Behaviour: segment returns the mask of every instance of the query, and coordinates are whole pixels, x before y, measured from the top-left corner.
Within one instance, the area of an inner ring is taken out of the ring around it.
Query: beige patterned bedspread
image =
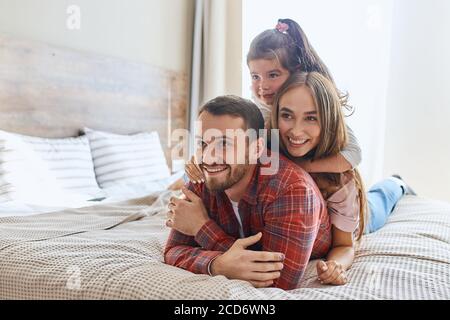
[[[450,299],[450,204],[417,197],[406,196],[402,199],[384,228],[365,237],[358,249],[353,267],[349,272],[349,284],[339,287],[323,285],[317,282],[313,260],[309,265],[300,289],[288,291],[272,288],[256,289],[244,281],[229,280],[222,276],[195,275],[187,271],[163,264],[163,249],[169,231],[165,226],[165,205],[171,193],[165,192],[157,199],[151,196],[119,204],[99,206],[24,217],[0,218],[0,299],[7,299]]]

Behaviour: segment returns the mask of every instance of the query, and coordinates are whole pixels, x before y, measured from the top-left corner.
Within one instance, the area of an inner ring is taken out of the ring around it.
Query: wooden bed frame
[[[77,136],[84,127],[124,134],[156,130],[159,135],[170,166],[170,133],[175,129],[188,127],[188,84],[186,74],[167,70],[141,63],[130,62],[122,59],[57,47],[36,42],[0,36],[0,129],[27,135],[52,138]]]

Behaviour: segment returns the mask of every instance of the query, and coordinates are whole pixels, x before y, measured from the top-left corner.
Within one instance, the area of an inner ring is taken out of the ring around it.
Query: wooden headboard
[[[127,134],[143,131],[158,131],[167,156],[169,155],[170,131],[179,128],[188,128],[188,84],[186,74],[167,70],[145,64],[132,62],[121,59],[52,46],[46,44],[0,36],[0,129],[28,135],[51,138],[77,136],[81,128],[86,127],[118,133]]]

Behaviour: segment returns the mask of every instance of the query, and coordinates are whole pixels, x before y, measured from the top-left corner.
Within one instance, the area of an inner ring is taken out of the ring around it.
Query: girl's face
[[[277,92],[284,82],[288,79],[290,72],[281,66],[276,59],[258,59],[249,61],[248,65],[252,79],[252,92],[256,98],[257,98],[267,105],[271,106],[273,103],[274,97]]]
[[[295,87],[286,92],[281,98],[279,103],[278,124],[280,135],[283,142],[286,147],[289,154],[294,157],[302,157],[317,146],[319,142],[321,128],[319,122],[319,115],[312,95],[307,87],[303,86]]]

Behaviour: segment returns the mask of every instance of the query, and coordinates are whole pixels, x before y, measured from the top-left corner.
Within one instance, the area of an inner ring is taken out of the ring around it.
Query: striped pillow
[[[3,142],[4,147],[0,154],[3,170],[17,177],[20,173],[20,168],[28,172],[34,172],[30,169],[35,163],[39,163],[39,170],[34,168],[35,176],[39,174],[48,180],[52,180],[55,186],[67,192],[86,196],[86,200],[102,196],[103,194],[97,184],[88,140],[86,136],[70,138],[52,139],[27,136],[0,131],[0,138]],[[8,185],[13,185],[14,177],[10,176]],[[31,173],[27,176],[32,179]],[[7,178],[2,180],[6,182]]]
[[[170,173],[160,141],[157,132],[145,133],[140,133],[132,135],[123,135],[93,130],[88,128],[83,129],[89,139],[97,181],[101,188],[109,187],[113,185],[122,184],[147,183],[161,180],[169,177]]]

